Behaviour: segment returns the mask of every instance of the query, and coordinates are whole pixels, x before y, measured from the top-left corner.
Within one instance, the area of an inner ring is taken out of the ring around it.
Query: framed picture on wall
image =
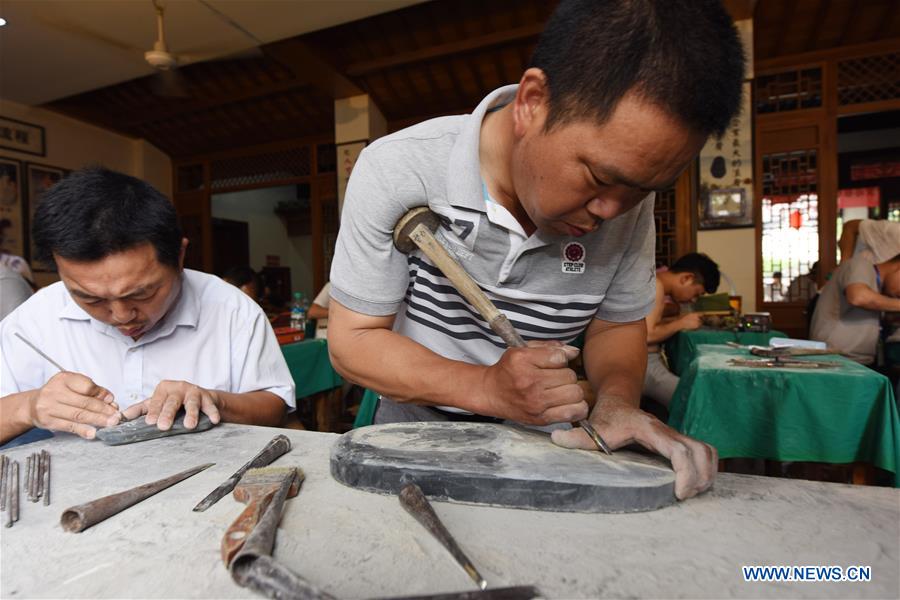
[[[0,147],[19,152],[41,156],[45,156],[46,150],[45,130],[41,126],[5,117],[0,117]]]
[[[347,185],[353,168],[360,154],[367,144],[367,140],[358,140],[337,145],[337,177],[338,199],[338,211],[341,213]]]
[[[25,255],[25,242],[26,224],[25,226],[21,163],[16,160],[0,157],[0,251],[22,257]]]
[[[43,193],[63,178],[66,173],[64,169],[37,164],[30,163],[26,164],[26,192],[28,200],[28,207],[26,225],[30,234],[30,226],[33,220],[34,213]],[[35,259],[36,251],[33,241],[29,235],[29,257],[33,271],[48,271],[53,270],[53,265],[41,263]]]
[[[750,82],[744,82],[740,114],[734,118],[721,138],[711,138],[700,152],[699,161],[699,193],[698,222],[700,230],[752,227],[754,223],[753,200],[753,133],[751,95],[752,87]]]

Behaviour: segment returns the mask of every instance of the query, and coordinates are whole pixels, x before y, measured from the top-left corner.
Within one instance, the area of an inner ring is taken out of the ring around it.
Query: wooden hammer
[[[422,251],[487,322],[492,330],[510,347],[525,347],[526,343],[506,316],[499,310],[458,262],[434,236],[433,232],[440,226],[440,218],[427,207],[418,207],[410,210],[397,222],[393,234],[394,246],[406,255],[417,247]],[[611,450],[587,420],[583,418],[578,423],[592,439],[599,449],[608,454],[612,454]]]

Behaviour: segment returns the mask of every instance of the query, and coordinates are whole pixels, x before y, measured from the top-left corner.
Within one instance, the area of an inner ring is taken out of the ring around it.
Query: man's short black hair
[[[720,282],[720,272],[717,264],[708,255],[701,253],[688,253],[679,258],[669,267],[669,271],[675,273],[691,273],[694,277],[696,282],[703,285],[706,292],[710,294],[714,293],[718,289]]]
[[[164,195],[147,183],[136,178],[100,167],[92,167],[73,172],[45,192],[35,210],[32,231],[39,261],[51,264],[55,255],[72,261],[89,262],[148,243],[155,248],[158,262],[178,269],[182,235],[174,206]]]
[[[631,90],[699,133],[721,135],[740,108],[744,70],[744,52],[735,26],[719,0],[562,0],[546,25],[531,60],[531,66],[541,68],[547,79],[550,96],[546,130],[557,124],[588,118],[602,124],[609,118],[622,97]]]

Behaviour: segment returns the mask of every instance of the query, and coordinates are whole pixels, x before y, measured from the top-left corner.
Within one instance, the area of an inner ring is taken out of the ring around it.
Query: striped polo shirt
[[[504,343],[436,267],[418,249],[407,256],[394,248],[391,234],[397,221],[411,208],[426,205],[442,219],[436,236],[512,323],[525,340],[573,340],[596,318],[620,323],[642,319],[650,312],[655,299],[653,193],[625,214],[603,223],[598,230],[578,238],[537,231],[529,236],[507,210],[486,195],[480,176],[478,152],[481,121],[488,110],[513,99],[517,85],[500,88],[485,98],[471,115],[443,117],[424,122],[374,141],[360,154],[347,188],[331,275],[332,297],[351,310],[373,316],[396,315],[393,329],[447,358],[486,366],[497,362],[505,349]]]

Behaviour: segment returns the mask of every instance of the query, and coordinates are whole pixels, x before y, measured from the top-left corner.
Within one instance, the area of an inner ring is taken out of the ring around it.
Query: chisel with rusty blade
[[[285,435],[279,434],[272,439],[259,453],[244,465],[197,504],[192,510],[196,512],[203,512],[233,490],[245,472],[250,469],[268,466],[276,459],[291,450],[291,442]]]

